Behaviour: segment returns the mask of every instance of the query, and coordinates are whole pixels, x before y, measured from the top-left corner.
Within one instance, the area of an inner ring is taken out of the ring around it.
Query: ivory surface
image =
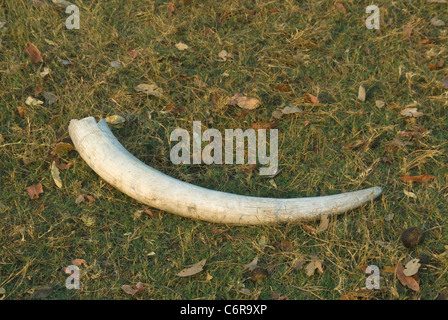
[[[268,224],[287,222],[296,222],[317,219],[323,214],[340,214],[359,207],[378,197],[383,190],[379,187],[375,187],[357,191],[328,196],[301,198],[281,199],[244,196],[212,190],[190,184],[173,178],[156,170],[140,161],[126,150],[113,135],[104,119],[97,123],[93,117],[88,117],[80,120],[72,119],[69,126],[69,133],[76,149],[89,166],[102,178],[111,185],[136,200],[152,207],[185,217],[218,223],[245,225]]]

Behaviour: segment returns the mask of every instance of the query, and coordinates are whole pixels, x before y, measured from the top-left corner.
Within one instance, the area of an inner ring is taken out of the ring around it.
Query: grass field
[[[436,26],[433,17],[448,23],[448,4],[421,0],[393,1],[377,0],[381,21],[379,30],[365,27],[367,1],[223,1],[177,1],[168,7],[168,1],[131,0],[89,1],[72,0],[80,8],[80,29],[67,30],[65,10],[48,1],[4,0],[0,8],[0,299],[17,299],[425,299],[445,298],[448,290],[448,167],[448,90],[442,79],[448,75],[448,26]],[[331,219],[327,230],[315,233],[320,222],[267,226],[228,226],[186,219],[145,206],[109,186],[94,173],[74,150],[63,149],[60,142],[71,142],[67,131],[70,119],[93,116],[98,119],[118,114],[127,121],[111,128],[116,136],[130,152],[147,164],[175,178],[212,189],[246,195],[289,198],[326,195],[376,186],[383,187],[383,197],[361,208]],[[292,103],[304,111],[279,119],[279,174],[270,180],[242,165],[173,165],[170,161],[170,132],[178,127],[190,129],[194,119],[223,132],[227,128],[250,128],[254,123],[272,121],[272,112]],[[419,291],[403,286],[393,267],[415,258],[426,260],[419,270]],[[67,290],[64,270],[75,259],[83,259],[80,290]],[[227,105],[226,100],[237,92],[261,100],[260,107],[245,114],[240,107]],[[419,227],[423,232],[422,241],[412,249],[405,248],[399,236],[408,227]],[[366,290],[366,265],[379,266],[381,290]],[[134,90],[140,83],[155,83],[164,91],[161,97],[148,96]],[[61,172],[62,188],[57,187],[49,171],[53,161],[72,165]],[[205,270],[186,278],[176,276],[181,270],[206,258]],[[24,49],[29,42],[42,52],[43,63],[34,63]],[[434,175],[430,182],[402,182],[401,176]],[[132,296],[123,291],[122,285],[135,285],[142,281],[145,290]],[[32,200],[24,188],[41,183],[44,192]],[[313,261],[321,261],[323,270],[308,276],[306,267]],[[256,257],[262,274],[256,275],[245,267]],[[415,117],[401,114],[404,108],[417,108],[423,115]],[[360,84],[366,89],[365,102],[357,99]],[[224,49],[233,56],[221,62],[217,55]],[[36,105],[24,103],[30,96],[45,103]],[[310,93],[320,101],[313,104],[303,97]],[[96,201],[75,201],[83,193]],[[177,49],[178,42],[189,46],[185,51]],[[179,112],[165,111],[171,107]]]

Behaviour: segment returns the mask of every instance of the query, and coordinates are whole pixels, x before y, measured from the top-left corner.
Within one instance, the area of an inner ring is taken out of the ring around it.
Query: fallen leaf
[[[286,300],[287,296],[285,295],[281,295],[280,293],[274,292],[272,294],[272,299],[275,300]]]
[[[53,155],[57,155],[60,156],[68,152],[69,151],[75,150],[75,148],[72,144],[64,142],[61,142],[57,143],[52,152]]]
[[[272,118],[278,119],[278,120],[282,118],[284,114],[282,111],[278,110],[274,110],[272,114]]]
[[[314,104],[319,104],[319,99],[315,96],[309,93],[306,93],[304,96],[304,100],[310,102]]]
[[[253,123],[252,126],[253,129],[272,129],[278,127],[279,123],[278,121],[273,121],[271,122],[261,122]]]
[[[321,214],[321,221],[319,226],[317,230],[317,232],[321,232],[327,230],[329,225],[329,219],[327,214],[323,214],[322,216]]]
[[[121,287],[123,291],[128,294],[133,296],[136,294],[144,292],[144,288],[143,283],[139,282],[134,286],[126,285],[122,285]]]
[[[311,262],[305,267],[305,271],[308,277],[309,276],[313,276],[315,272],[316,269],[320,275],[321,274],[323,273],[322,261],[317,258],[313,258]]]
[[[175,276],[182,277],[186,277],[194,275],[202,271],[204,266],[206,262],[206,259],[204,259],[199,262],[195,264],[188,268],[182,270]]]
[[[242,108],[245,109],[249,110],[253,110],[259,107],[260,101],[256,98],[251,97],[247,97],[240,93],[236,94],[230,98],[228,98],[228,105],[237,105]]]
[[[432,25],[437,27],[444,26],[445,24],[445,22],[435,17],[433,17],[430,21]]]
[[[124,123],[126,121],[125,118],[119,115],[113,115],[106,117],[105,120],[108,124],[114,125],[118,125]]]
[[[366,98],[366,91],[363,85],[362,84],[359,86],[358,93],[358,100],[361,100],[359,101],[364,102]]]
[[[419,259],[411,259],[405,266],[403,272],[404,275],[410,277],[414,275],[418,272],[421,265]]]
[[[290,92],[291,90],[289,86],[283,84],[279,84],[277,85],[272,89],[283,92]]]
[[[285,239],[282,239],[280,243],[278,245],[279,249],[284,252],[290,252],[294,251],[294,248],[292,242]]]
[[[160,88],[155,84],[146,84],[142,83],[135,87],[135,90],[139,92],[142,92],[148,95],[151,95],[156,97],[160,97],[162,94],[162,89]]]
[[[28,194],[31,199],[35,199],[39,198],[39,195],[43,193],[44,193],[42,185],[39,182],[38,184],[31,186],[25,188]]]
[[[404,273],[404,267],[400,264],[402,263],[398,263],[396,267],[396,274],[398,279],[401,283],[402,285],[407,287],[414,291],[418,292],[420,289],[417,278],[416,280],[416,275],[412,276],[406,276]]]
[[[111,67],[116,68],[114,69],[118,69],[122,67],[121,63],[117,61],[111,61],[110,63]]]
[[[175,45],[175,46],[178,50],[182,51],[187,49],[190,47],[184,43],[180,42]]]
[[[244,267],[250,270],[250,271],[254,270],[257,266],[258,262],[258,256],[256,256],[250,263],[245,265]]]
[[[55,164],[54,160],[51,165],[51,174],[54,181],[58,188],[62,188],[63,184],[62,185],[62,181],[60,177],[60,173],[59,170]]]
[[[90,202],[94,202],[96,201],[94,197],[90,195],[86,194],[82,195]]]
[[[43,95],[47,104],[50,105],[54,104],[58,99],[58,97],[54,94],[50,92],[43,92]]]
[[[400,177],[400,179],[404,182],[424,182],[426,183],[430,181],[435,178],[435,176],[427,174],[422,174],[424,175],[415,176],[405,175]]]
[[[308,225],[304,225],[303,227],[305,231],[312,234],[316,234],[317,233],[317,229],[312,226]]]
[[[282,109],[281,112],[284,114],[290,114],[303,113],[303,110],[295,105],[293,104],[289,104],[289,105]]]
[[[133,59],[134,59],[138,56],[139,52],[139,50],[129,49],[127,52],[128,55]]]
[[[378,108],[383,108],[385,106],[385,102],[381,100],[376,100],[375,103]]]
[[[408,197],[417,199],[416,198],[418,197],[415,195],[415,193],[404,190],[403,189],[404,194]]]
[[[76,266],[81,267],[82,265],[87,266],[87,264],[86,260],[82,259],[74,259],[73,261],[72,259],[72,264]]]
[[[211,281],[213,278],[213,276],[208,273],[207,272],[206,279],[207,281]]]
[[[169,2],[167,5],[167,9],[170,13],[174,13],[175,9],[175,6],[173,2]]]
[[[39,85],[37,85],[34,89],[34,95],[37,96],[41,93],[43,92],[43,88]]]
[[[229,59],[233,58],[233,56],[230,52],[229,54],[226,50],[221,50],[218,54],[218,59],[215,60],[219,61],[224,62],[228,60]]]
[[[43,63],[43,59],[42,58],[41,53],[33,44],[27,43],[26,43],[24,51],[25,52],[29,55],[31,59],[34,64],[41,63]]]
[[[75,204],[79,204],[85,201],[85,198],[83,194],[79,195],[75,200]]]
[[[40,77],[43,78],[49,74],[50,73],[50,69],[46,67],[43,68],[45,69],[41,72],[39,74]]]
[[[44,102],[40,100],[34,98],[30,96],[28,96],[27,100],[26,98],[25,104],[29,105],[30,106],[35,106],[42,105]]]
[[[448,76],[447,76],[443,78],[442,81],[443,84],[446,89],[448,89]]]
[[[342,3],[338,2],[336,3],[335,4],[335,8],[339,11],[345,14],[347,14],[347,13],[346,9]]]
[[[420,44],[424,45],[426,44],[430,44],[436,42],[432,39],[425,39],[421,41],[420,40]]]
[[[413,26],[409,25],[407,26],[405,26],[403,30],[403,35],[408,38],[411,36],[413,30]]]
[[[24,107],[18,106],[17,109],[20,117],[23,118],[25,115],[26,109]]]
[[[183,106],[179,106],[181,107],[172,108],[174,109],[170,110],[170,114],[172,114],[176,115],[184,113],[188,111],[187,107]]]

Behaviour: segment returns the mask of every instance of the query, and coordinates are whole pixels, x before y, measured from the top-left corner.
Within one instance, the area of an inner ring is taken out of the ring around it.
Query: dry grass
[[[24,0],[7,0],[0,7],[0,21],[6,21],[6,29],[0,29],[0,157],[0,181],[3,191],[0,199],[0,286],[6,290],[6,299],[34,299],[42,286],[53,287],[48,299],[127,299],[120,286],[141,281],[148,287],[137,299],[271,299],[276,292],[290,299],[334,299],[365,286],[366,275],[359,268],[373,263],[382,269],[426,253],[431,261],[420,272],[420,293],[404,288],[393,274],[382,273],[381,290],[369,293],[369,299],[433,299],[446,289],[448,264],[445,255],[447,240],[447,96],[441,80],[446,74],[446,67],[430,71],[427,64],[447,60],[447,27],[433,27],[429,21],[434,15],[442,19],[447,6],[426,4],[424,0],[401,2],[377,1],[382,13],[381,30],[369,30],[364,26],[366,1],[343,1],[347,14],[337,11],[332,1],[285,1],[280,4],[262,1],[176,2],[174,15],[167,10],[165,1],[115,0],[104,2],[74,1],[81,9],[81,30],[65,30],[66,13],[53,5],[35,6]],[[91,171],[74,150],[59,157],[62,162],[73,162],[72,168],[61,172],[64,188],[58,189],[50,177],[51,152],[59,141],[70,142],[67,130],[69,119],[88,116],[103,117],[115,114],[126,116],[126,124],[112,130],[128,150],[144,162],[176,178],[218,190],[256,196],[295,197],[331,194],[379,185],[385,189],[382,199],[332,220],[327,230],[316,234],[306,233],[302,224],[258,227],[226,226],[188,220],[155,210],[156,218],[138,212],[146,207],[109,187]],[[253,123],[270,121],[273,111],[283,103],[297,103],[305,112],[282,120],[279,129],[279,163],[283,171],[275,179],[276,189],[268,180],[239,166],[175,166],[169,162],[169,133],[176,127],[189,129],[194,119],[223,132],[227,128],[249,128]],[[261,99],[263,106],[240,119],[237,108],[227,106],[224,99],[238,92]],[[89,265],[82,267],[82,289],[71,291],[65,288],[66,275],[60,270],[76,258],[84,258]],[[418,225],[424,232],[424,242],[410,251],[399,240],[402,229]],[[293,267],[298,260],[310,261],[314,254],[324,261],[324,274],[311,276]],[[23,103],[29,95],[43,100],[42,94],[35,95],[36,86],[59,96],[56,104],[30,107]],[[258,255],[259,265],[270,272],[266,280],[253,282],[244,266]],[[153,81],[165,91],[160,99],[136,93],[135,85]],[[206,258],[205,271],[184,280],[175,276],[182,268]],[[34,44],[44,53],[44,64],[34,65],[23,51],[26,41]],[[400,175],[432,174],[437,178],[426,184],[401,182]],[[425,115],[414,120],[400,115],[401,109],[415,101]],[[38,200],[30,200],[23,188],[41,182],[45,191]],[[176,107],[186,106],[187,112],[175,116],[162,111],[172,101]],[[75,204],[75,199],[82,193],[92,195],[97,201]],[[315,106],[303,100],[305,92],[319,97],[321,104]],[[223,62],[215,60],[222,49],[233,54],[233,59]],[[366,102],[356,100],[360,83],[368,90]],[[423,133],[407,139],[399,132],[419,130]],[[413,25],[411,38],[403,37],[403,27]],[[366,142],[356,150],[346,147],[359,139]],[[180,52],[174,45],[179,42],[187,43],[190,49]],[[272,88],[281,83],[292,89],[285,93]],[[45,66],[52,71],[43,81],[39,76]],[[394,138],[413,143],[397,148]],[[140,51],[134,60],[127,53],[130,48]],[[116,59],[124,66],[118,70],[109,65]],[[386,106],[378,109],[374,100],[385,100]],[[402,190],[413,192],[417,198],[406,197]],[[424,39],[436,39],[432,44],[420,44]],[[70,59],[71,65],[60,64],[59,59]],[[207,83],[207,87],[198,86],[195,78]],[[17,107],[25,107],[25,114],[20,117]]]

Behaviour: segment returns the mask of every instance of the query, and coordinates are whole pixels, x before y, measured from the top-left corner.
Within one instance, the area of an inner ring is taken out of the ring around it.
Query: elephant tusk
[[[102,178],[111,185],[137,201],[155,208],[185,217],[217,223],[244,225],[283,223],[317,219],[324,214],[339,214],[358,207],[378,197],[382,192],[381,186],[350,192],[327,196],[301,198],[281,199],[245,196],[212,190],[186,183],[166,175],[143,163],[125,149],[113,135],[104,119],[97,122],[92,116],[80,120],[72,119],[69,125],[69,133],[76,149],[89,166]]]

